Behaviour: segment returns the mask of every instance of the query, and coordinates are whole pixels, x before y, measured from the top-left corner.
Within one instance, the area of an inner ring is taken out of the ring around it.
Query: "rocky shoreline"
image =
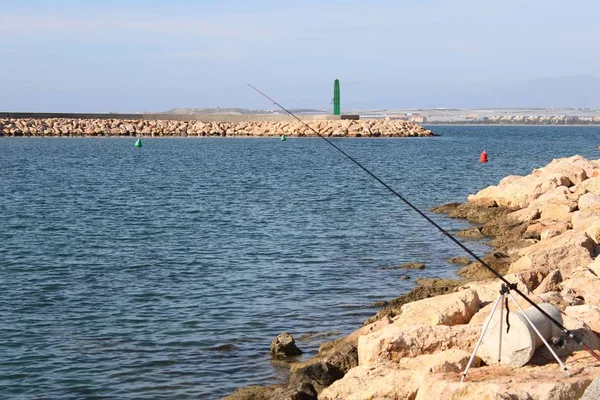
[[[291,365],[289,383],[266,387],[256,386],[240,389],[226,398],[230,400],[253,399],[320,399],[324,400],[395,399],[596,399],[600,392],[600,364],[577,344],[563,334],[552,343],[553,349],[567,366],[571,374],[565,374],[545,347],[539,347],[528,365],[518,367],[499,363],[481,346],[464,384],[460,379],[500,287],[499,281],[478,263],[457,256],[452,262],[467,264],[457,271],[460,280],[423,279],[408,293],[390,301],[362,327],[347,336],[322,345],[317,356],[306,362]],[[525,176],[509,176],[469,197],[465,204],[448,204],[431,210],[471,221],[477,226],[462,233],[470,237],[484,236],[493,238],[489,243],[494,249],[482,259],[538,303],[550,303],[562,312],[563,325],[577,335],[590,349],[600,349],[600,240],[600,160],[588,160],[580,156],[555,160]],[[517,300],[522,307],[529,306],[523,300]]]
[[[58,118],[0,118],[0,136],[39,136],[43,137],[66,136],[141,136],[160,137],[164,136],[203,137],[274,137],[284,135],[294,137],[306,137],[317,136],[312,129],[327,137],[405,137],[436,136],[433,132],[417,124],[406,121],[383,119],[305,121],[308,126],[298,121],[250,121],[237,123],[165,120],[88,119]]]

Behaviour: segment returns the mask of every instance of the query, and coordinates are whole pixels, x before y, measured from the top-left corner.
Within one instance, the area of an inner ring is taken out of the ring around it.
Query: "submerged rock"
[[[458,256],[456,257],[452,257],[448,259],[447,260],[448,263],[462,265],[466,265],[472,262],[471,258],[470,258],[466,256]]]
[[[420,262],[408,262],[401,265],[400,268],[411,269],[425,269],[425,264]]]

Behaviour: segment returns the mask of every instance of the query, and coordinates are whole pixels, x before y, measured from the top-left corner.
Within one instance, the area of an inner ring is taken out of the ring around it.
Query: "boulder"
[[[597,160],[590,160],[580,155],[575,155],[564,159],[564,161],[570,164],[580,167],[584,169],[588,178],[596,176],[600,169],[600,165]]]
[[[553,400],[574,400],[580,398],[592,380],[589,374],[577,374],[573,376],[568,376],[557,369],[557,365],[553,364],[543,368],[537,367],[523,367],[493,366],[470,369],[466,382],[460,382],[459,374],[435,374],[427,376],[419,387],[416,400],[425,400],[438,399],[451,400],[474,399],[490,399],[532,400],[536,399]],[[592,372],[599,373],[598,369]]]
[[[479,262],[477,261],[461,268],[457,271],[457,275],[461,276],[461,277],[475,280],[479,280],[491,278],[496,276]],[[486,264],[500,274],[504,274],[507,270],[512,260],[507,254],[498,251],[485,255],[482,259]]]
[[[596,245],[600,245],[600,217],[594,217],[596,218],[588,219],[584,222],[586,223],[580,225],[577,230],[583,231],[593,240]]]
[[[540,294],[549,292],[554,291],[560,291],[560,284],[562,281],[562,273],[558,270],[552,270],[543,280],[540,284],[534,291],[535,294]]]
[[[571,192],[570,188],[563,186],[559,186],[543,194],[529,204],[528,208],[539,209],[539,207],[549,203],[554,204],[571,204],[574,202],[576,203],[578,196]]]
[[[479,298],[476,291],[468,289],[462,291],[434,297],[405,304],[401,308],[402,312],[398,320],[393,323],[405,326],[412,325],[457,325],[467,323],[479,309],[480,305]]]
[[[304,385],[297,388],[293,388],[282,385],[273,385],[271,386],[252,386],[240,388],[233,393],[225,397],[223,400],[317,400],[317,392],[309,385]]]
[[[440,325],[436,326],[420,325],[403,327],[393,324],[371,334],[362,336],[358,339],[358,351],[359,365],[374,365],[401,360],[404,357],[413,357],[418,355],[435,353],[451,349],[460,349],[468,352],[472,350],[481,330],[481,326],[473,325],[462,325],[450,326]]]
[[[588,179],[587,179],[577,186],[576,190],[581,194],[588,193],[588,192],[593,194],[597,196],[600,196],[600,177],[592,177]]]
[[[587,266],[588,269],[597,276],[600,277],[600,257],[598,257],[596,256],[594,260]]]
[[[554,159],[551,163],[544,167],[533,171],[532,175],[541,177],[548,176],[554,176],[558,175],[567,179],[571,182],[571,186],[580,183],[588,178],[588,175],[585,169],[580,166],[573,164],[573,160],[570,158],[562,158],[560,159]]]
[[[323,391],[318,398],[321,400],[368,400],[391,399],[410,399],[415,397],[419,386],[412,378],[412,372],[409,370],[404,370],[384,365],[375,365],[371,366],[359,366],[349,371],[343,379],[337,381]]]
[[[577,274],[577,276],[568,279],[562,283],[563,289],[561,293],[565,296],[580,297],[587,305],[600,306],[600,278],[589,272],[586,274]]]
[[[541,240],[541,236],[542,232],[546,229],[545,225],[538,221],[535,223],[531,223],[533,224],[528,225],[525,231],[522,235],[523,238]]]
[[[595,400],[600,399],[600,378],[595,378],[592,382],[586,389],[582,397],[581,396],[581,400]]]
[[[430,355],[423,355],[412,358],[403,358],[398,364],[388,365],[360,366],[351,370],[343,379],[337,381],[321,393],[320,399],[343,400],[409,399],[415,396],[422,380],[426,375],[438,373],[454,373],[461,372],[466,366],[470,357],[469,352],[458,350],[448,350],[443,352]],[[481,361],[476,357],[473,367],[477,367]]]
[[[568,230],[568,226],[565,224],[558,224],[560,225],[555,225],[550,227],[546,227],[541,231],[540,236],[540,240],[544,241],[549,239],[560,235]]]
[[[513,273],[525,270],[534,269],[559,269],[563,274],[583,265],[588,265],[592,260],[591,254],[594,248],[594,243],[585,232],[570,230],[558,236],[550,238],[544,241],[522,249],[517,253],[522,257],[510,265],[509,272]]]
[[[476,204],[494,202],[500,207],[515,208],[525,208],[534,200],[546,193],[560,186],[571,186],[571,181],[565,176],[558,174],[544,174],[540,176],[529,175],[524,177],[509,176],[500,181],[499,186],[491,186],[480,191],[476,194],[468,196],[468,202]]]
[[[470,289],[475,291],[478,295],[479,300],[483,307],[492,302],[498,297],[502,282],[495,278],[482,281],[469,282],[458,289]],[[526,291],[527,287],[522,280],[513,278],[517,275],[508,275],[504,277],[512,283],[516,283],[518,288],[522,291]],[[480,312],[481,308],[477,311]]]
[[[565,314],[573,319],[585,322],[590,328],[596,332],[600,332],[600,307],[598,306],[585,304],[585,305],[570,306],[565,308]]]
[[[518,289],[523,292],[526,293],[537,288],[547,275],[549,270],[543,269],[538,270],[527,270],[517,273],[504,275],[504,278],[510,282],[516,284]],[[477,292],[480,303],[484,305],[493,302],[498,296],[502,282],[496,278],[481,281],[469,282],[459,287],[459,290],[471,289]]]
[[[272,356],[277,357],[282,357],[293,356],[302,354],[302,352],[296,345],[293,336],[286,332],[279,334],[276,338],[272,340],[270,347],[270,352]]]
[[[323,343],[319,348],[318,355],[305,362],[291,364],[290,372],[292,373],[301,368],[323,362],[331,365],[337,368],[345,374],[352,368],[358,365],[357,345],[358,339],[361,335],[372,333],[392,323],[391,319],[384,317],[372,323],[366,325],[346,336],[330,342]]]
[[[579,197],[578,202],[578,209],[583,212],[596,215],[600,215],[600,196],[592,193],[585,193]]]
[[[333,365],[326,362],[320,362],[303,367],[296,370],[292,373],[289,379],[288,387],[300,387],[304,384],[310,385],[319,393],[326,387],[330,386],[334,382],[341,378],[345,375],[340,369]]]
[[[573,214],[571,217],[571,222],[573,229],[578,230],[583,230],[592,224],[600,218],[598,216],[588,212],[583,212],[578,210],[573,212]]]
[[[528,207],[509,213],[506,217],[509,224],[517,225],[520,224],[529,223],[535,220],[540,218],[541,214],[537,207]]]
[[[578,203],[573,201],[566,204],[548,203],[539,206],[540,211],[542,220],[555,221],[571,223],[572,216],[572,212],[577,209]]]

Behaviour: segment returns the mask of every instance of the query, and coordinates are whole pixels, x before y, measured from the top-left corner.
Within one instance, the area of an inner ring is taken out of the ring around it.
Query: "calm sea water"
[[[244,385],[278,383],[285,377],[285,369],[271,363],[268,353],[270,340],[283,331],[301,335],[352,331],[376,311],[371,303],[397,296],[409,290],[419,276],[454,276],[454,269],[444,259],[463,254],[438,231],[319,139],[143,139],[144,148],[134,149],[132,139],[86,139],[0,138],[0,398],[219,398]],[[600,129],[593,127],[481,127],[433,126],[442,137],[394,139],[340,139],[335,142],[423,210],[449,201],[458,201],[509,174],[526,174],[558,157],[577,154],[599,159]],[[407,282],[396,278],[406,272],[381,269],[409,261],[426,262],[426,270],[408,272],[412,279]],[[308,358],[325,339],[317,335],[298,342]],[[433,215],[433,219],[452,232],[467,227],[467,223]],[[485,148],[491,162],[479,165],[477,156]],[[482,255],[486,246],[470,241],[470,246]]]

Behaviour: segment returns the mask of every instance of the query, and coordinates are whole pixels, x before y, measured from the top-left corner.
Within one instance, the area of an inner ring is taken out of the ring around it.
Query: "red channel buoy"
[[[488,160],[487,154],[485,150],[480,154],[480,159],[478,160],[482,163],[486,163]]]

